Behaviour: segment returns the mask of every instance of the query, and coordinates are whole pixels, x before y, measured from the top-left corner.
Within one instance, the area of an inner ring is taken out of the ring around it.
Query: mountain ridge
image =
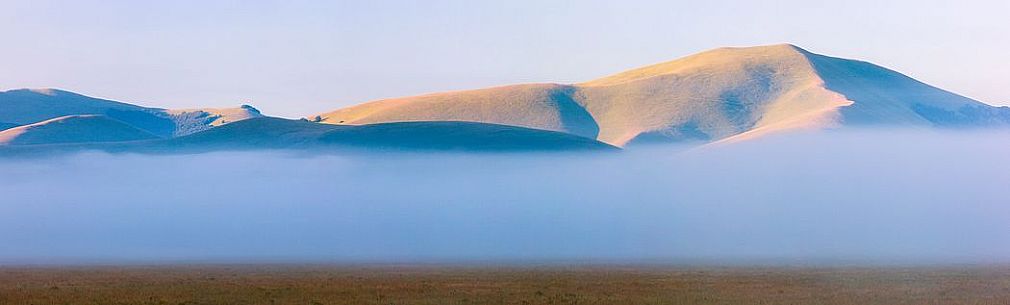
[[[101,115],[121,121],[161,137],[166,138],[194,133],[233,121],[262,116],[255,108],[245,105],[235,108],[166,109],[140,106],[132,104],[88,96],[64,90],[48,88],[49,89],[14,89],[0,92],[0,122],[22,125],[32,124],[58,117],[73,115]]]
[[[867,62],[820,55],[790,44],[763,46],[718,48],[577,83],[567,84],[543,83],[519,84],[376,100],[327,112],[298,121],[267,117],[254,107],[173,109],[154,108],[91,97],[59,89],[19,89],[0,92],[0,129],[10,135],[28,130],[59,130],[82,139],[97,138],[103,128],[130,135],[118,122],[167,141],[148,141],[166,147],[193,142],[206,147],[214,146],[200,138],[248,148],[301,146],[305,144],[434,149],[454,149],[456,144],[467,149],[512,148],[533,149],[530,143],[553,148],[548,138],[577,147],[590,147],[600,143],[621,147],[653,142],[729,143],[787,131],[832,129],[858,126],[937,127],[945,128],[1010,126],[1010,107],[996,107],[934,87],[890,69]],[[76,122],[105,122],[79,125],[77,129],[59,128],[61,120]],[[59,134],[52,134],[54,144],[64,143]],[[32,144],[49,144],[38,137]],[[133,136],[124,136],[122,141],[134,141]],[[114,136],[101,141],[117,140]]]
[[[1010,109],[992,106],[930,86],[896,72],[871,63],[819,55],[790,44],[751,47],[719,48],[574,84],[523,84],[377,100],[316,115],[320,122],[334,124],[361,124],[403,121],[452,120],[496,123],[572,133],[619,146],[642,141],[718,141],[747,139],[770,133],[800,129],[820,129],[875,124],[943,127],[981,125],[1010,125]],[[488,118],[495,105],[505,105],[508,114],[515,109],[528,109],[527,116],[506,115]],[[564,124],[563,117],[581,117],[579,124]],[[574,131],[573,126],[597,126],[589,131]],[[551,105],[569,105],[567,109]]]

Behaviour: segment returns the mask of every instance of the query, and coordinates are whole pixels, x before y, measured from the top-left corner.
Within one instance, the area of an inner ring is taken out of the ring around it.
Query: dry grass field
[[[657,267],[635,266],[524,267],[396,266],[221,265],[212,266],[46,267],[0,267],[0,304],[384,304],[790,304],[1010,304],[1010,267],[855,268],[773,267]]]

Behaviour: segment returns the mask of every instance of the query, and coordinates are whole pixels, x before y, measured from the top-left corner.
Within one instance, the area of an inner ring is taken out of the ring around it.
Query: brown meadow
[[[321,265],[191,265],[187,266],[0,267],[0,304],[401,304],[840,304],[1010,304],[1010,266],[931,267],[914,268],[782,267],[547,266],[533,267],[511,266],[343,266]]]

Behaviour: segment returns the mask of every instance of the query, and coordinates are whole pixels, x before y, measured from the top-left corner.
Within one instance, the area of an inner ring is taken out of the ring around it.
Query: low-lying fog
[[[0,160],[0,263],[31,263],[224,261],[398,262],[531,261],[648,261],[740,263],[757,262],[843,262],[946,263],[1010,261],[1010,132],[861,131],[780,136],[730,145],[689,150],[663,146],[639,147],[617,154],[476,155],[444,154],[353,156],[307,156],[295,153],[221,153],[169,156],[85,154],[52,158]]]

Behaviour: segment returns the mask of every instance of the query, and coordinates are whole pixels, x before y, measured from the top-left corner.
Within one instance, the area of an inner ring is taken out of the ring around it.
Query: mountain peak
[[[722,47],[705,51],[700,52],[696,54],[698,54],[710,52],[718,50],[755,51],[769,52],[770,53],[788,51],[798,51],[807,52],[804,49],[796,45],[789,43],[777,43],[779,44],[774,44],[751,46],[744,46]]]
[[[808,64],[805,57],[806,51],[792,44],[777,44],[771,45],[748,47],[726,47],[708,50],[681,58],[673,60],[637,68],[579,84],[583,86],[607,86],[656,77],[684,74],[723,74],[731,70],[746,66],[766,65],[802,67]]]

